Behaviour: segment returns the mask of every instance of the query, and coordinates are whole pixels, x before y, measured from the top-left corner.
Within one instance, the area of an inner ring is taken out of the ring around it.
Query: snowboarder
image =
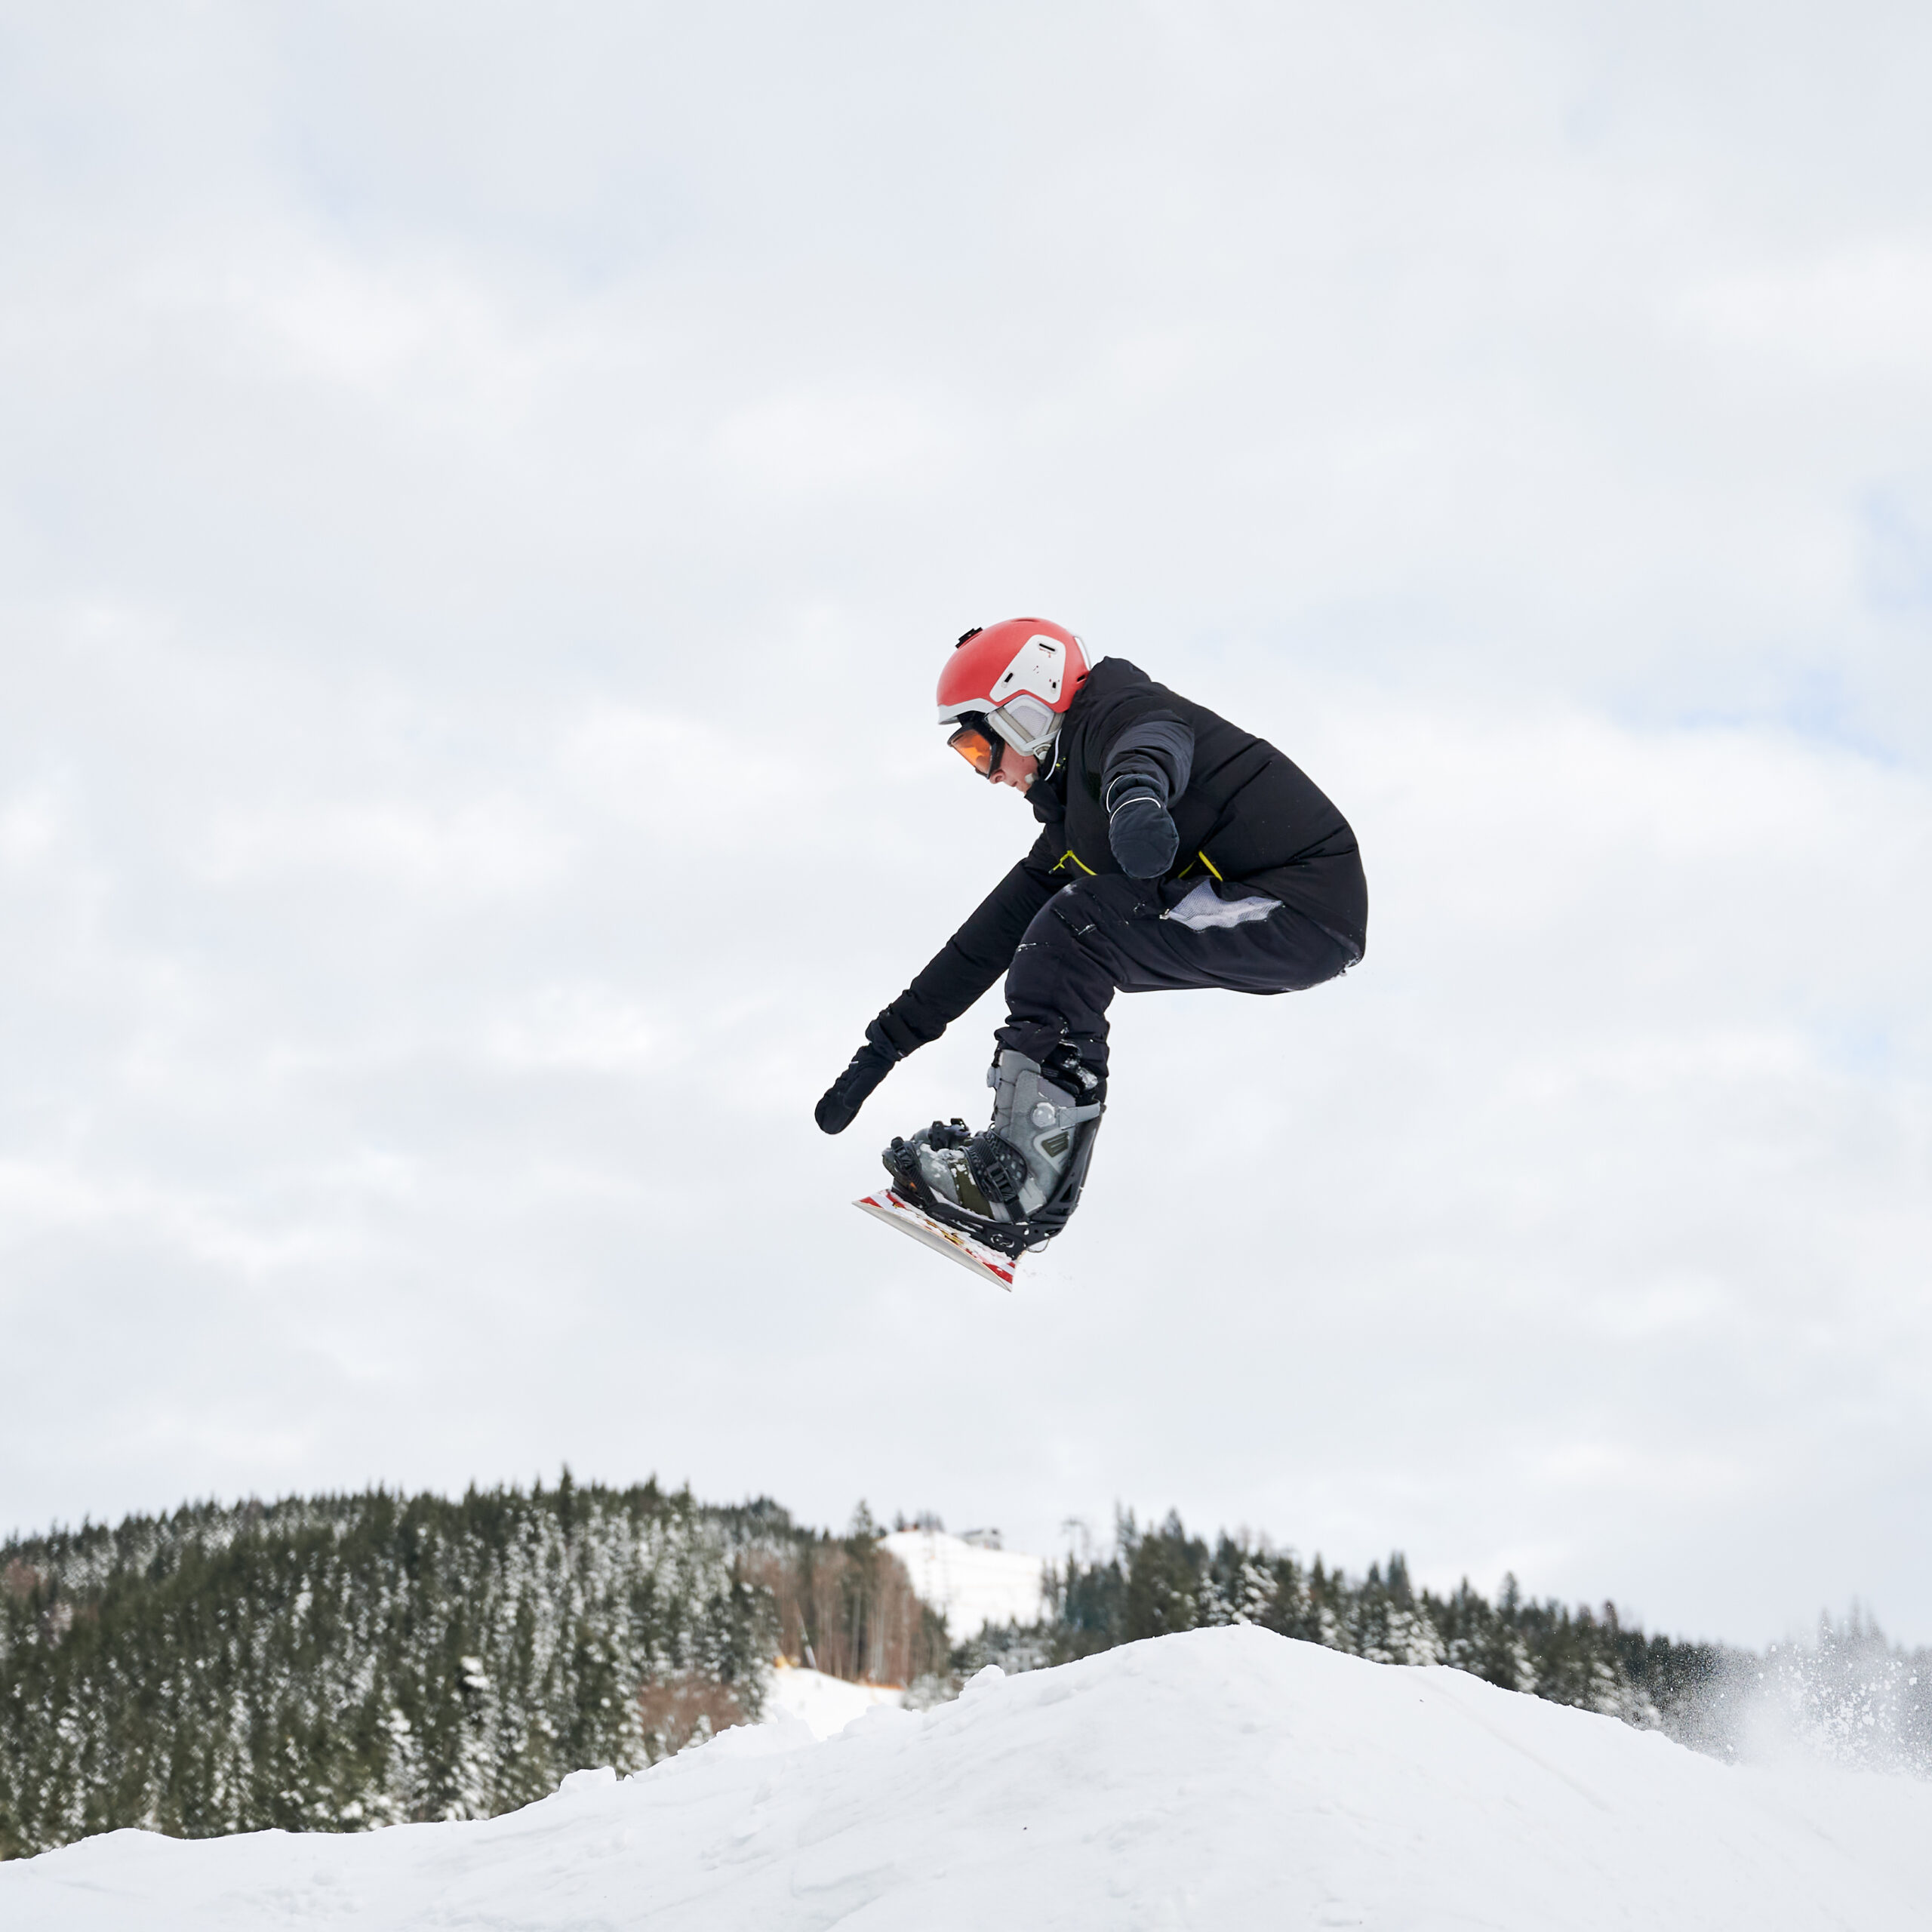
[[[1088,659],[1080,638],[1044,620],[1018,617],[964,633],[938,682],[938,715],[948,740],[982,777],[1026,797],[1042,829],[1034,844],[921,974],[866,1027],[866,1041],[815,1109],[823,1131],[841,1133],[896,1062],[938,1037],[1005,972],[1008,1014],[987,1080],[995,1094],[991,1124],[976,1134],[956,1119],[894,1140],[883,1156],[896,1190],[933,1218],[1000,1254],[1015,1257],[1060,1231],[1076,1204],[1106,1094],[1108,1008],[1115,992],[1213,986],[1262,995],[1308,988],[1344,973],[1364,952],[1367,896],[1355,838],[1343,815],[1303,773],[1275,747],[1158,684],[1122,658]]]

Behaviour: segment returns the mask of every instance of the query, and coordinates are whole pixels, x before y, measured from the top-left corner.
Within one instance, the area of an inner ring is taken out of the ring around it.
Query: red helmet
[[[1069,631],[1047,620],[1022,617],[968,632],[961,639],[941,674],[937,688],[938,721],[951,724],[971,715],[984,716],[1006,742],[1023,753],[1037,755],[1049,746],[1091,668],[1081,641]]]

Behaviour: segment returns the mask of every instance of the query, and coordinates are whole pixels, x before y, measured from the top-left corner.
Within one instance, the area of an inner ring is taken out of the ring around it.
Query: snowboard
[[[1008,1291],[1014,1287],[1017,1262],[956,1229],[948,1227],[888,1187],[854,1203],[863,1211]]]

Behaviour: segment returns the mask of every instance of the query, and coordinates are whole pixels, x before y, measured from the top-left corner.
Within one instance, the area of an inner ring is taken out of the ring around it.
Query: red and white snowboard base
[[[854,1203],[862,1210],[1010,1291],[1014,1283],[1015,1261],[939,1221],[888,1188]]]

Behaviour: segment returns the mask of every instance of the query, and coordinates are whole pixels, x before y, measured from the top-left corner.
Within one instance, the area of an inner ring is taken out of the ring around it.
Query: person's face
[[[990,783],[1008,786],[1023,795],[1030,789],[1038,774],[1038,757],[1019,752],[1010,745],[1004,749],[998,768],[990,774]]]

